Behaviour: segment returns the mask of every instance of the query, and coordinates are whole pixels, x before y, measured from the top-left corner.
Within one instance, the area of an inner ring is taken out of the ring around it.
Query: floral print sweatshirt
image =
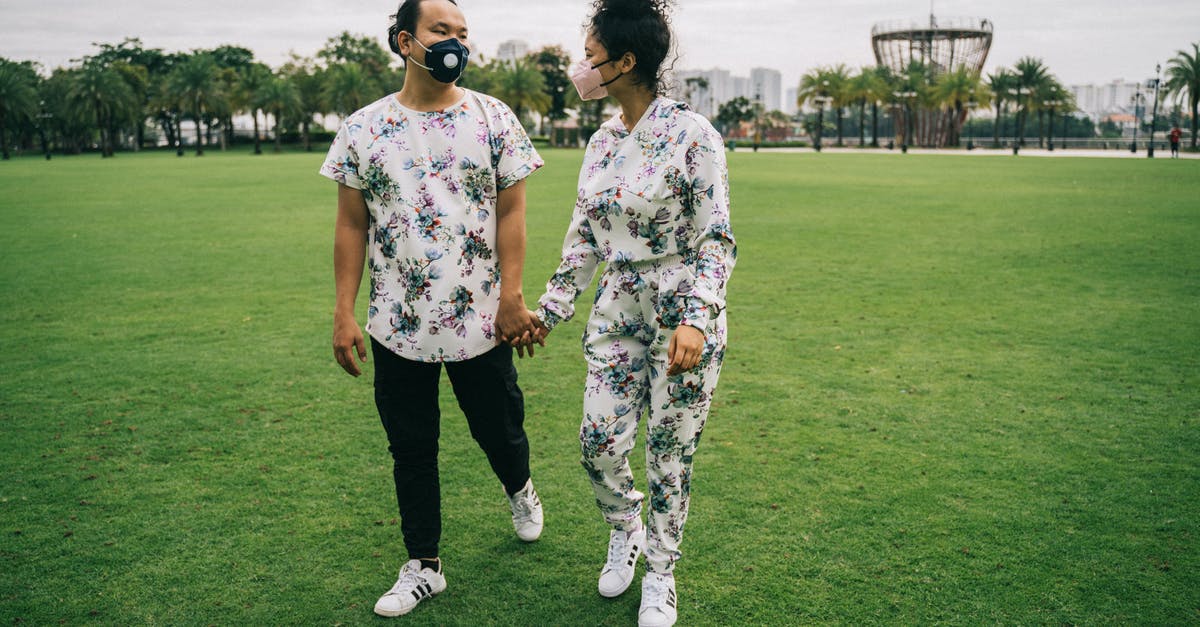
[[[724,311],[726,285],[738,255],[730,221],[728,175],[722,138],[706,119],[679,102],[658,97],[630,132],[617,116],[605,123],[589,140],[580,174],[574,212],[564,243],[561,262],[540,299],[537,314],[549,328],[573,316],[575,299],[590,283],[602,261],[612,268],[656,268],[659,324],[670,329],[684,323],[703,331]]]

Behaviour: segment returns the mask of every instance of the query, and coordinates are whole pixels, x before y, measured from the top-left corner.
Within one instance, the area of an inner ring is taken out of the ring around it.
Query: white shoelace
[[[671,588],[667,580],[656,578],[652,578],[648,587],[643,588],[642,599],[643,605],[648,609],[655,609],[661,611],[667,606]]]
[[[534,493],[531,489],[523,494],[518,494],[511,500],[512,506],[514,521],[518,523],[523,523],[532,522],[533,515],[535,507],[534,498]]]
[[[626,561],[628,552],[627,548],[632,533],[622,531],[618,530],[614,530],[611,534],[606,563],[605,572],[619,569],[628,568]]]
[[[420,586],[428,582],[416,572],[406,567],[401,573],[397,581],[387,594],[392,595],[402,595],[406,593],[411,593]]]

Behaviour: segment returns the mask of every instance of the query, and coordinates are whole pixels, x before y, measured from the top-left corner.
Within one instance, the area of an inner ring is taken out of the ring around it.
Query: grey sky
[[[252,49],[260,59],[274,66],[285,60],[289,49],[310,56],[331,36],[343,30],[379,36],[383,44],[387,15],[395,11],[397,0],[94,0],[0,0],[0,56],[20,60],[35,60],[52,69],[90,52],[92,42],[117,42],[127,36],[139,36],[146,45],[173,51],[236,44]],[[1041,57],[1064,83],[1108,82],[1117,78],[1144,79],[1153,75],[1154,65],[1200,39],[1200,0],[1079,0],[987,2],[982,0],[940,0],[933,7],[939,16],[985,17],[995,23],[995,40],[985,69],[1011,64],[1024,54]],[[930,11],[929,1],[913,0],[679,0],[674,22],[682,58],[676,67],[702,69],[722,67],[744,76],[752,66],[781,69],[785,87],[795,85],[801,73],[814,66],[843,62],[853,67],[871,64],[870,29],[875,22],[896,19],[924,19]],[[524,39],[533,47],[560,43],[576,58],[582,48],[581,26],[591,4],[586,0],[546,0],[532,1],[460,0],[478,49],[490,56],[505,39]]]

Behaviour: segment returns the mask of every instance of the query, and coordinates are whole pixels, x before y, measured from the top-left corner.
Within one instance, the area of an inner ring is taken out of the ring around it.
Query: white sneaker
[[[431,597],[445,590],[446,582],[443,575],[428,568],[422,568],[419,560],[414,559],[406,563],[399,572],[399,576],[393,587],[378,600],[373,611],[380,616],[391,617],[403,615],[410,611],[426,598]]]
[[[654,573],[647,573],[644,577],[642,583],[642,597],[638,617],[638,627],[670,627],[677,621],[677,600],[673,575],[662,575]]]
[[[508,498],[512,515],[512,522],[517,535],[522,541],[532,542],[538,539],[543,529],[543,512],[540,500],[534,488],[530,478],[520,492]]]
[[[611,530],[606,563],[599,578],[598,589],[602,597],[611,598],[621,595],[630,585],[634,576],[636,562],[644,547],[646,536],[645,526],[641,524],[636,531],[630,533],[620,530]]]

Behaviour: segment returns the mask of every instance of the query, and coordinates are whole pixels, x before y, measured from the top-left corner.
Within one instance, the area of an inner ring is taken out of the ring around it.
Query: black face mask
[[[456,38],[452,38],[439,42],[427,48],[412,34],[413,40],[426,51],[426,61],[430,66],[423,65],[410,56],[408,60],[430,72],[433,78],[444,83],[454,83],[460,78],[467,64],[469,57],[469,50]]]

